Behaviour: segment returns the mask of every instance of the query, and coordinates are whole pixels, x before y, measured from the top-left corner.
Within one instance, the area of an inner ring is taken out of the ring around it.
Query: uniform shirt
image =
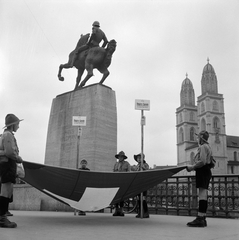
[[[142,166],[142,170],[144,171],[149,169],[149,166],[145,161]],[[141,171],[141,165],[139,162],[136,167],[136,171]]]
[[[131,168],[130,164],[126,161],[121,161],[123,162],[117,162],[115,163],[113,171],[116,172],[130,172]]]
[[[197,151],[197,153],[194,160],[195,162],[194,168],[198,168],[202,167],[207,164],[210,164],[210,159],[212,152],[208,144],[204,143],[203,145],[200,145]]]
[[[4,151],[4,156],[10,159],[17,161],[19,158],[19,151],[16,140],[13,133],[7,129],[3,132],[3,133],[1,137],[0,144],[0,150]]]
[[[81,168],[83,167],[79,168],[79,170],[86,170],[90,171],[90,169],[86,167],[87,168]]]

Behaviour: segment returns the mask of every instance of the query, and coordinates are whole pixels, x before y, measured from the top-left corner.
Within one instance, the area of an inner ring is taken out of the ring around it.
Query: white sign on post
[[[135,102],[135,109],[138,110],[150,110],[150,100],[140,100],[136,99]]]
[[[73,116],[72,119],[72,125],[75,126],[86,126],[86,116]]]

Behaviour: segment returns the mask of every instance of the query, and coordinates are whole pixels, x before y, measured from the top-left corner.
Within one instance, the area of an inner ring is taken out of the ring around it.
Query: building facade
[[[226,130],[223,94],[218,93],[218,82],[214,67],[208,62],[203,69],[201,81],[201,94],[197,99],[197,106],[195,103],[195,94],[192,82],[186,74],[186,78],[182,83],[180,95],[180,107],[176,109],[176,122],[177,144],[177,160],[178,166],[192,164],[197,151],[198,146],[195,134],[203,130],[209,131],[209,137],[208,141],[212,149],[213,155],[217,162],[215,168],[212,170],[214,174],[239,174],[239,136],[226,136]],[[180,173],[186,175],[191,174],[186,172]]]

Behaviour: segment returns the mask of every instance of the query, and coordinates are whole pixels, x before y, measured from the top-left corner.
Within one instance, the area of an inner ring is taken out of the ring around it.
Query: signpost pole
[[[86,126],[86,116],[73,116],[72,119],[72,126],[76,126],[78,127],[77,138],[77,148],[76,155],[77,153],[76,160],[76,169],[80,168],[79,167],[79,153],[80,141],[80,137],[82,134],[82,126]]]
[[[141,156],[140,171],[143,171],[143,167],[142,169],[144,158],[143,160],[144,152],[144,129],[145,121],[144,110],[150,110],[150,101],[148,100],[135,100],[135,109],[137,110],[141,110]],[[143,218],[143,192],[141,192],[140,197],[140,217]]]
[[[77,142],[77,152],[76,165],[76,169],[80,168],[79,167],[79,152],[80,140],[80,136],[82,132],[82,127],[78,127]]]
[[[141,110],[141,165],[140,170],[143,171],[143,167],[142,169],[143,164],[143,160],[144,144],[144,110]],[[141,192],[140,199],[140,211],[141,209],[140,215],[142,219],[143,217],[143,192]]]

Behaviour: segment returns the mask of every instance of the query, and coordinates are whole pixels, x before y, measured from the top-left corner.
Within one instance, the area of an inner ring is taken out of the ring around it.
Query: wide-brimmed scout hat
[[[22,118],[21,120],[13,114],[7,114],[5,118],[5,126],[2,128],[7,128],[7,127],[15,124],[23,120]]]
[[[209,133],[207,131],[203,130],[204,131],[199,132],[199,134],[196,133],[194,134],[201,138],[204,142],[208,142],[207,141],[209,137]]]
[[[134,155],[134,160],[137,161],[137,157],[140,156],[141,158],[141,153]],[[143,154],[143,160],[145,163],[145,154]]]
[[[123,156],[125,160],[126,158],[127,160],[127,157],[123,151],[120,151],[119,153],[115,155],[115,158],[119,159],[120,156]]]

